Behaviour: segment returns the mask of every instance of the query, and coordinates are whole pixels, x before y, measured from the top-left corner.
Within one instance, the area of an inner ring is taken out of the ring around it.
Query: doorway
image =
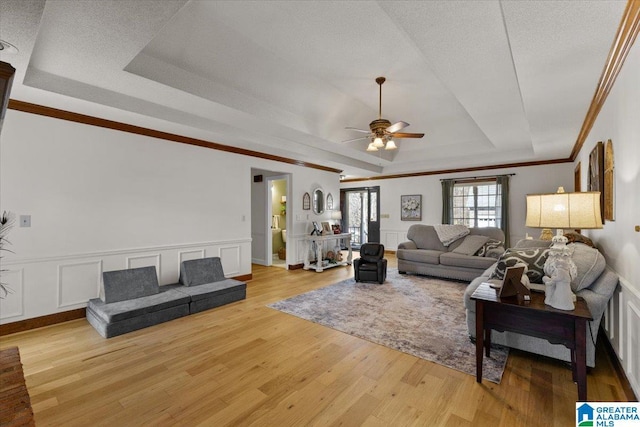
[[[266,265],[287,268],[287,253],[286,249],[287,239],[287,199],[289,184],[289,175],[276,175],[267,177],[267,195],[266,200],[267,202],[265,218],[267,223],[266,230]]]
[[[340,200],[344,229],[351,234],[351,244],[354,249],[359,249],[363,243],[373,242],[380,243],[380,224],[379,220],[380,212],[380,200],[379,200],[380,188],[378,185],[373,187],[369,187],[346,189],[340,189]]]

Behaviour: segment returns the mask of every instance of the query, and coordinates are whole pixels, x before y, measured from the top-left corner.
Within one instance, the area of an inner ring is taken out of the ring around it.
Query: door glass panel
[[[370,195],[371,199],[370,220],[371,221],[378,221],[377,214],[378,210],[377,206],[378,200],[378,196],[377,192],[372,192]]]
[[[355,247],[359,247],[363,243],[367,242],[369,209],[368,194],[367,192],[357,191],[349,191],[347,194],[347,223],[348,231],[351,235],[351,244]]]

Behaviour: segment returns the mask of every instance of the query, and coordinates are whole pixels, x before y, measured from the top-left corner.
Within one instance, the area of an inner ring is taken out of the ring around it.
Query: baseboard
[[[0,336],[3,336],[20,332],[52,325],[78,319],[85,318],[86,316],[86,308],[82,308],[33,318],[15,322],[0,325]]]
[[[288,266],[288,270],[293,270],[302,269],[304,266],[303,262],[298,264],[291,264]]]
[[[233,277],[231,278],[233,279],[245,282],[248,281],[252,280],[252,273]]]
[[[637,402],[638,400],[632,388],[624,370],[612,345],[608,338],[606,333],[603,328],[599,328],[599,342],[603,342],[606,352],[617,375],[620,380],[625,396],[629,402]]]

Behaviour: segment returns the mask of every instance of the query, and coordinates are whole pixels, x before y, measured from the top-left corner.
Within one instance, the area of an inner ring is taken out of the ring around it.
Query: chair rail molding
[[[251,276],[251,238],[240,239],[189,243],[50,256],[23,259],[15,258],[3,262],[3,266],[8,272],[3,278],[14,292],[8,294],[6,298],[0,300],[0,325],[2,325],[85,308],[88,300],[99,296],[102,288],[102,272],[136,267],[153,266],[157,269],[159,284],[164,285],[177,283],[179,279],[180,263],[184,260],[189,259],[219,256],[225,269],[225,277]]]

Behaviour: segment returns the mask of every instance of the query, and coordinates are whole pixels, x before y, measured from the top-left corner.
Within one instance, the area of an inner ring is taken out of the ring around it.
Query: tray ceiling
[[[18,46],[18,55],[0,54],[0,58],[18,69],[11,98],[248,149],[342,169],[348,176],[367,176],[567,158],[575,144],[626,4],[622,1],[431,1],[425,2],[261,1],[60,1],[3,0],[0,6],[0,38]],[[360,135],[344,128],[350,126],[365,129],[378,114],[377,76],[385,76],[382,112],[392,123],[401,119],[412,124],[405,131],[426,133],[423,139],[397,141],[398,151],[366,153],[367,141],[341,143]]]

